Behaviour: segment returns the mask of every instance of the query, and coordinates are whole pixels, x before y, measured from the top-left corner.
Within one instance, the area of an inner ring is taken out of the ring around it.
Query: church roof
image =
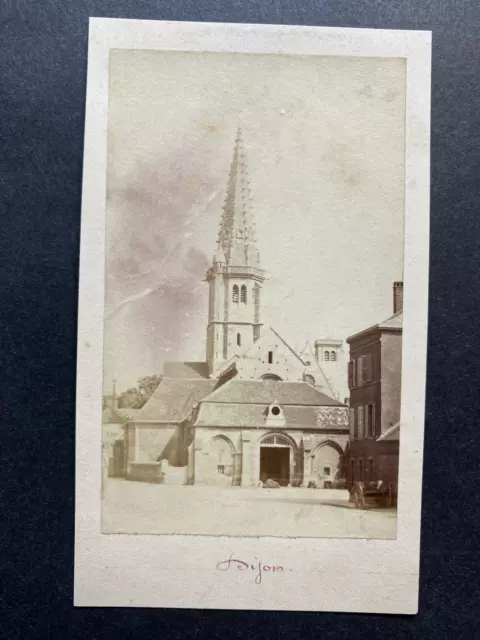
[[[168,378],[177,378],[188,379],[209,378],[208,362],[164,362],[164,375]]]
[[[339,402],[323,393],[305,382],[295,382],[264,380],[242,380],[233,378],[211,393],[205,400],[211,403],[250,404],[258,404],[265,407],[276,401],[279,405],[322,406],[342,406]]]
[[[173,379],[164,377],[162,381],[142,409],[141,408],[135,418],[135,422],[152,421],[178,423],[187,418],[193,407],[214,389],[218,381],[209,379]]]
[[[210,402],[208,398],[200,403],[199,411],[194,426],[205,426],[229,428],[229,427],[252,428],[262,427],[265,423],[266,415],[266,405],[245,403],[237,404],[226,404]],[[348,431],[348,409],[343,406],[310,406],[288,405],[279,403],[282,407],[285,420],[285,428],[310,428],[332,430],[343,430]]]

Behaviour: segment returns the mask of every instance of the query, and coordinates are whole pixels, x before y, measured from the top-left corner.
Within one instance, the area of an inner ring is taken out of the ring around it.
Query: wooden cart
[[[365,509],[369,507],[383,507],[387,508],[394,505],[396,498],[396,488],[393,484],[379,480],[381,481],[361,482],[354,482],[351,492],[355,507],[359,509]]]

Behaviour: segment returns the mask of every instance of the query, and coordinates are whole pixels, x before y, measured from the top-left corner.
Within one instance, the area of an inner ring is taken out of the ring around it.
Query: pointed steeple
[[[262,326],[261,317],[261,289],[266,277],[259,260],[248,179],[241,130],[239,129],[236,137],[224,204],[212,266],[207,270],[206,280],[209,284],[209,317],[207,329],[207,359],[210,375],[214,376],[221,371],[226,362],[230,362],[240,349],[244,349],[257,340]]]
[[[259,256],[256,244],[256,236],[255,225],[252,213],[251,197],[241,130],[239,127],[236,137],[232,162],[217,242],[217,251],[220,250],[225,257],[226,266],[248,266],[259,267]]]

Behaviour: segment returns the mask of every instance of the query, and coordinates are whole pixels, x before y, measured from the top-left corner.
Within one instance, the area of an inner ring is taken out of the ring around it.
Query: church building
[[[262,312],[262,293],[266,280],[257,245],[250,190],[240,130],[237,135],[215,253],[205,278],[209,291],[206,356],[204,362],[165,362],[161,383],[149,400],[125,429],[126,478],[174,484],[201,484],[225,486],[259,486],[269,479],[283,486],[327,486],[343,476],[343,455],[349,436],[348,407],[337,399],[318,356],[298,353],[270,326],[264,326]]]

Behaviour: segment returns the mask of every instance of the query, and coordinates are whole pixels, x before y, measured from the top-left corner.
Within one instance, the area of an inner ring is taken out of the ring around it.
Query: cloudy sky
[[[140,376],[161,372],[163,360],[204,360],[208,288],[203,278],[213,254],[237,127],[242,126],[262,265],[270,276],[264,291],[263,318],[297,348],[320,337],[345,338],[391,314],[393,281],[402,279],[403,261],[405,69],[403,60],[137,51],[111,52],[108,149],[105,356],[104,378],[107,392],[116,377],[119,390],[135,384]]]

